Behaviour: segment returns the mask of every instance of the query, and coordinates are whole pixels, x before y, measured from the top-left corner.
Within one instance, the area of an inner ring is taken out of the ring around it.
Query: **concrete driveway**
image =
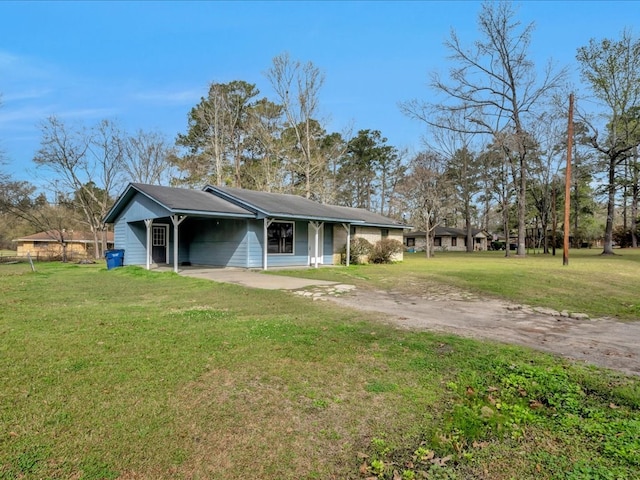
[[[296,290],[312,286],[324,286],[335,285],[336,282],[289,277],[265,274],[260,271],[255,271],[243,269],[227,268],[199,267],[181,267],[179,274],[185,276],[210,280],[225,283],[232,283],[252,288],[266,289],[271,290]]]

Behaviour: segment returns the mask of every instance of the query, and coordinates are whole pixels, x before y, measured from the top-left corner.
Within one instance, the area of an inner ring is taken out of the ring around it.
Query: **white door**
[[[316,261],[316,243],[316,228],[310,223],[308,226],[308,243],[309,261],[309,265],[315,265]],[[324,224],[321,224],[318,230],[318,234],[317,238],[318,240],[317,251],[318,259],[317,264],[323,264],[323,254],[324,232]]]

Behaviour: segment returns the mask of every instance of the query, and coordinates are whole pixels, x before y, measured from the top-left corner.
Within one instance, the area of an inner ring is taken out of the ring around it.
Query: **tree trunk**
[[[615,211],[615,195],[616,191],[615,178],[615,168],[616,164],[614,160],[610,158],[609,162],[608,181],[608,190],[607,215],[604,242],[603,255],[613,255],[613,226]]]
[[[466,239],[466,252],[473,252],[474,250],[473,238],[471,221],[470,204],[468,197],[465,201],[465,217]]]
[[[518,205],[518,238],[517,255],[522,256],[526,256],[526,247],[525,243],[526,231],[526,227],[525,223],[526,217],[526,166],[525,155],[520,155],[520,182],[517,201]]]

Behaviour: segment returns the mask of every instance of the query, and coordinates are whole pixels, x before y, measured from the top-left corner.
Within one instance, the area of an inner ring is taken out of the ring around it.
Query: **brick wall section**
[[[335,223],[333,233],[333,254],[334,264],[339,264],[341,261],[341,250],[345,247],[347,239],[347,231],[340,225]],[[375,244],[382,239],[381,229],[377,227],[370,227],[354,226],[355,234],[352,234],[352,238],[357,237],[364,238],[372,244]],[[389,229],[389,233],[388,238],[399,241],[401,244],[403,241],[403,231],[399,229]],[[403,252],[401,252],[392,258],[393,261],[403,261]]]

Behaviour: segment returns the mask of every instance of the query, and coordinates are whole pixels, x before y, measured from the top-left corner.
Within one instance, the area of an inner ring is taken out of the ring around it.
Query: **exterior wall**
[[[382,228],[378,227],[352,226],[352,239],[356,237],[364,238],[372,244],[374,245],[382,239]],[[338,225],[335,227],[340,229],[344,232],[344,236],[339,236],[341,244],[334,242],[334,248],[338,246],[336,254],[337,258],[336,264],[340,262],[340,253],[346,244],[346,232],[342,226]],[[398,241],[403,245],[403,230],[389,228],[387,238]],[[403,261],[403,251],[397,254],[392,257],[392,261]]]
[[[389,231],[388,238],[394,240],[395,240],[401,243],[403,242],[403,230],[397,229],[389,229]],[[400,251],[400,252],[392,256],[392,261],[397,261],[395,262],[403,261],[403,251]]]
[[[309,234],[309,223],[305,221],[296,221],[294,228],[294,254],[268,254],[267,267],[309,266],[310,255]],[[323,264],[333,264],[333,255],[332,251],[333,237],[333,231],[331,224],[325,223],[324,228],[323,251]],[[262,220],[260,220],[260,247],[262,247],[262,235],[263,227]],[[262,251],[260,251],[260,266],[262,266]]]
[[[33,257],[40,257],[51,258],[60,257],[62,254],[62,245],[54,240],[47,242],[22,241],[17,243],[16,250],[16,255],[19,257],[27,256],[28,253]],[[91,251],[93,246],[91,243],[85,243],[67,242],[67,256],[71,258],[75,257],[82,258],[86,258],[92,255]]]
[[[347,238],[347,231],[342,224],[333,224],[333,228],[332,231],[333,235],[332,250],[332,264],[339,265],[342,261],[342,253],[346,246]]]
[[[185,250],[184,254],[188,261],[195,265],[221,266],[246,268],[248,264],[248,247],[247,220],[239,219],[188,218],[182,225],[179,242],[184,245]]]

